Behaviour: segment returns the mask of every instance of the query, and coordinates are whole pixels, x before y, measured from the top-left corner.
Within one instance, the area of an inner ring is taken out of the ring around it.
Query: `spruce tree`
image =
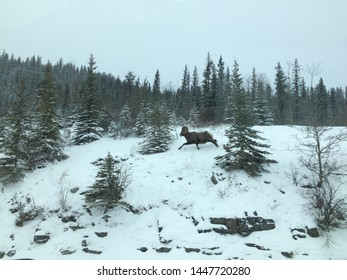
[[[135,124],[134,130],[137,136],[144,137],[149,119],[149,110],[146,104],[143,104],[137,116]]]
[[[130,182],[130,175],[127,168],[118,160],[109,153],[100,163],[100,166],[94,184],[88,188],[88,190],[84,193],[86,202],[99,205],[104,207],[104,213],[118,204],[122,198],[122,195]]]
[[[281,125],[285,124],[286,120],[287,103],[288,103],[286,91],[287,86],[286,85],[286,78],[283,70],[279,62],[276,67],[276,76],[275,81],[276,91],[275,93],[277,101],[277,105],[276,116],[275,120],[276,124],[280,124]]]
[[[31,161],[32,167],[43,165],[47,162],[59,161],[68,157],[62,152],[63,148],[63,141],[60,132],[60,126],[58,121],[58,117],[56,113],[56,97],[54,81],[52,71],[52,66],[49,62],[45,67],[44,77],[39,83],[37,91],[36,123],[32,138],[33,136],[32,142],[34,146],[32,152],[33,157]]]
[[[15,91],[15,95],[7,119],[9,121],[4,133],[4,157],[0,158],[0,181],[6,184],[14,183],[24,178],[24,172],[26,168],[27,153],[28,149],[27,142],[27,137],[26,133],[28,120],[27,115],[26,101],[24,93],[25,91],[25,83],[24,78],[21,78],[17,91]]]
[[[243,170],[252,176],[257,176],[264,170],[263,165],[275,162],[275,161],[267,158],[268,152],[262,149],[271,147],[258,141],[264,141],[265,139],[259,136],[257,131],[251,127],[252,123],[252,113],[249,104],[246,103],[248,99],[242,86],[242,78],[236,61],[235,61],[231,78],[232,98],[231,109],[232,115],[230,118],[231,123],[229,127],[226,131],[226,135],[229,139],[227,144],[223,146],[227,154],[216,157],[216,164],[227,170]]]
[[[123,137],[128,137],[133,131],[133,121],[132,119],[130,110],[128,105],[126,104],[125,104],[122,109],[119,119],[119,128],[120,136]]]
[[[96,71],[95,60],[92,54],[89,59],[89,63],[87,71],[87,79],[84,86],[80,99],[80,105],[78,109],[77,120],[74,126],[74,132],[75,134],[72,141],[74,144],[78,145],[92,142],[101,138],[101,134],[102,128],[98,125],[99,119],[99,102],[97,94],[96,81],[96,76],[95,69]]]
[[[140,144],[140,148],[139,152],[142,154],[148,154],[159,153],[164,152],[170,149],[170,144],[173,139],[171,132],[173,130],[171,125],[170,116],[167,110],[167,108],[156,105],[151,110],[149,113],[149,117],[147,127],[145,133],[145,140]]]
[[[215,116],[216,98],[215,93],[216,95],[216,77],[215,66],[213,62],[210,57],[210,54],[208,53],[206,65],[203,75],[201,105],[201,117],[203,122],[211,122],[215,121]]]

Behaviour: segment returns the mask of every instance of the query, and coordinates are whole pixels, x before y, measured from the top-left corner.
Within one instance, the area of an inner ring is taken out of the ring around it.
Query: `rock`
[[[0,252],[0,259],[1,259],[5,256],[5,252],[1,251]]]
[[[98,237],[102,238],[107,236],[109,234],[106,232],[94,232]]]
[[[72,254],[76,252],[76,250],[74,250],[67,248],[66,249],[62,248],[61,247],[60,251],[62,255],[68,255]]]
[[[173,248],[164,247],[160,247],[162,248],[157,248],[155,249],[157,253],[169,253],[172,249]]]
[[[13,257],[16,253],[16,250],[10,250],[6,255],[9,257]]]
[[[201,250],[197,248],[184,248],[186,253],[191,253],[192,252],[199,253]]]
[[[211,176],[211,180],[214,185],[218,184],[218,182],[214,174]]]
[[[251,243],[246,243],[245,245],[249,247],[253,247],[258,249],[259,250],[267,251],[271,250],[262,246]]]
[[[94,254],[98,254],[98,255],[102,253],[102,251],[93,250],[87,249],[89,248],[85,248],[81,250],[84,251],[86,253]]]
[[[307,232],[310,237],[315,238],[319,237],[319,233],[318,228],[307,228]]]
[[[81,226],[77,224],[78,225],[73,224],[68,227],[74,231],[78,230],[79,229],[83,229],[84,227],[85,226]]]
[[[137,249],[142,252],[145,252],[149,249],[146,247],[141,247]]]
[[[238,233],[242,236],[249,236],[252,232],[256,231],[271,230],[275,228],[275,222],[271,219],[265,219],[261,217],[255,216],[257,217],[247,217],[245,218],[210,218],[211,225],[212,224],[222,225],[226,226],[226,229],[222,227],[218,228],[213,228],[212,230],[218,233],[223,234],[234,234]],[[205,230],[200,230],[199,233],[209,232]]]
[[[77,220],[75,216],[71,215],[69,216],[65,216],[61,218],[62,222],[64,223],[71,222],[76,222]]]
[[[288,258],[293,258],[294,257],[294,253],[291,251],[289,252],[281,252],[282,255]]]
[[[210,218],[210,223],[215,224],[225,225],[226,223],[226,219],[224,218]]]
[[[45,235],[35,235],[34,238],[34,242],[38,244],[45,244],[50,238],[51,237],[47,234],[43,234]]]
[[[79,187],[73,187],[75,188],[71,188],[70,191],[70,192],[74,194],[75,193],[79,190]]]

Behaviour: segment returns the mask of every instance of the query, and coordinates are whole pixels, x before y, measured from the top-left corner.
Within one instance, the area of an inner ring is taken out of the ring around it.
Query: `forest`
[[[91,53],[86,66],[78,67],[71,63],[64,63],[61,58],[56,64],[44,63],[39,55],[24,59],[18,58],[3,51],[0,57],[0,152],[5,154],[0,160],[0,177],[7,177],[3,183],[16,182],[23,177],[23,170],[31,170],[42,167],[48,162],[67,158],[63,151],[64,144],[81,145],[101,138],[103,133],[107,132],[114,138],[132,135],[145,137],[156,132],[156,136],[143,145],[141,153],[146,154],[166,151],[168,147],[170,127],[186,125],[194,127],[233,123],[239,127],[241,132],[243,126],[266,125],[294,125],[343,126],[347,124],[347,89],[337,88],[327,89],[322,78],[314,86],[313,81],[320,72],[318,66],[304,69],[310,73],[311,80],[306,83],[301,74],[302,69],[297,59],[291,65],[291,71],[285,71],[279,62],[275,67],[276,73],[273,87],[264,74],[257,74],[255,67],[250,75],[243,78],[236,59],[231,67],[226,66],[222,56],[215,63],[207,53],[205,68],[199,71],[195,66],[192,72],[185,66],[179,88],[161,88],[160,71],[156,71],[153,82],[142,80],[131,71],[123,78],[97,71],[97,61]]]

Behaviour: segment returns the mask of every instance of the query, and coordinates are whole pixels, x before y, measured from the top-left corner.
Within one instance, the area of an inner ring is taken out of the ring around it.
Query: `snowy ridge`
[[[314,220],[304,209],[305,201],[300,194],[300,188],[294,185],[288,175],[291,163],[297,164],[298,154],[295,150],[294,136],[302,133],[298,128],[282,126],[256,127],[268,141],[272,158],[279,162],[267,167],[270,172],[264,173],[259,177],[250,177],[242,171],[229,173],[215,165],[215,157],[224,154],[223,145],[228,141],[224,134],[225,126],[207,127],[218,141],[220,149],[209,143],[200,146],[200,151],[193,145],[177,148],[185,141],[182,137],[172,142],[171,149],[164,153],[145,155],[137,153],[142,138],[127,138],[116,140],[106,137],[86,145],[68,147],[64,152],[69,155],[68,159],[27,174],[23,182],[2,188],[0,195],[0,252],[5,253],[3,259],[29,258],[36,259],[286,259],[285,252],[289,253],[293,259],[347,259],[346,226],[332,232],[333,243],[330,248],[324,247],[325,237],[321,236],[314,238],[307,233],[307,229],[316,227]],[[131,169],[131,183],[126,192],[123,200],[132,206],[131,210],[124,205],[111,210],[104,215],[102,210],[86,205],[82,192],[94,182],[98,167],[90,163],[100,158],[104,158],[108,152],[123,159]],[[275,228],[270,230],[256,231],[245,237],[238,234],[219,234],[213,228],[228,230],[226,226],[211,223],[211,218],[246,218],[249,217],[260,217],[274,220]],[[9,211],[14,193],[29,194],[35,199],[35,204],[44,208],[43,217],[26,222],[23,227],[15,226],[16,215]],[[59,209],[58,194],[60,184],[64,184],[70,189],[78,187],[77,193],[68,192],[67,201],[70,208],[66,213]],[[50,240],[43,244],[34,243],[34,235],[48,235]],[[340,190],[347,194],[346,177]],[[297,229],[304,230],[302,238],[293,238],[300,233]],[[213,174],[218,183],[214,184],[210,179]],[[100,233],[104,233],[105,237],[99,237]],[[347,160],[344,155],[341,160]],[[347,148],[347,143],[342,144]]]

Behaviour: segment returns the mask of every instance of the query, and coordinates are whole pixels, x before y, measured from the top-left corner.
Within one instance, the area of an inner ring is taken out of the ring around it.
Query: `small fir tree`
[[[242,87],[242,78],[239,71],[237,62],[235,60],[233,72],[231,79],[232,93],[232,100],[230,111],[233,115],[228,119],[232,122],[226,132],[226,136],[230,139],[224,147],[226,154],[221,156],[216,157],[216,164],[228,170],[237,170],[241,169],[246,171],[249,175],[254,176],[261,175],[259,174],[266,169],[262,168],[264,164],[275,163],[276,161],[266,158],[270,153],[262,149],[271,147],[258,141],[264,141],[265,139],[259,136],[257,131],[251,127],[253,116],[250,106],[247,103],[247,97],[243,88]]]
[[[134,130],[137,136],[144,137],[145,133],[149,118],[149,110],[147,106],[146,105],[142,105],[139,113],[136,119],[135,126]]]
[[[146,131],[145,132],[145,139],[140,145],[140,154],[148,154],[159,153],[167,151],[170,147],[170,142],[171,144],[173,138],[171,132],[173,129],[170,120],[170,116],[166,108],[157,106],[155,106],[149,114],[149,119]]]
[[[101,138],[101,132],[103,129],[98,125],[100,112],[99,107],[99,101],[97,95],[96,80],[96,76],[95,69],[96,71],[95,61],[93,55],[91,55],[89,61],[87,72],[87,79],[80,100],[80,104],[79,111],[77,115],[77,120],[73,128],[74,132],[74,136],[72,142],[77,145],[79,145],[92,142]]]
[[[133,131],[133,123],[130,110],[128,105],[124,105],[122,110],[120,114],[119,121],[119,132],[121,137],[128,137]]]
[[[119,129],[115,121],[111,121],[110,125],[108,129],[109,136],[115,139],[117,138],[119,133]]]
[[[118,160],[109,153],[100,163],[100,167],[96,177],[96,180],[92,186],[84,193],[86,202],[91,203],[95,205],[101,205],[104,209],[104,214],[110,209],[119,204],[123,194],[130,182],[130,175],[128,169]]]
[[[258,142],[266,140],[259,135],[258,132],[250,127],[242,125],[232,124],[226,132],[226,136],[230,139],[224,147],[226,154],[221,156],[216,157],[216,164],[227,170],[243,170],[252,176],[258,176],[262,172],[267,170],[264,168],[264,164],[276,163],[276,160],[268,159],[267,157],[270,153],[264,150],[270,147],[270,145]]]

